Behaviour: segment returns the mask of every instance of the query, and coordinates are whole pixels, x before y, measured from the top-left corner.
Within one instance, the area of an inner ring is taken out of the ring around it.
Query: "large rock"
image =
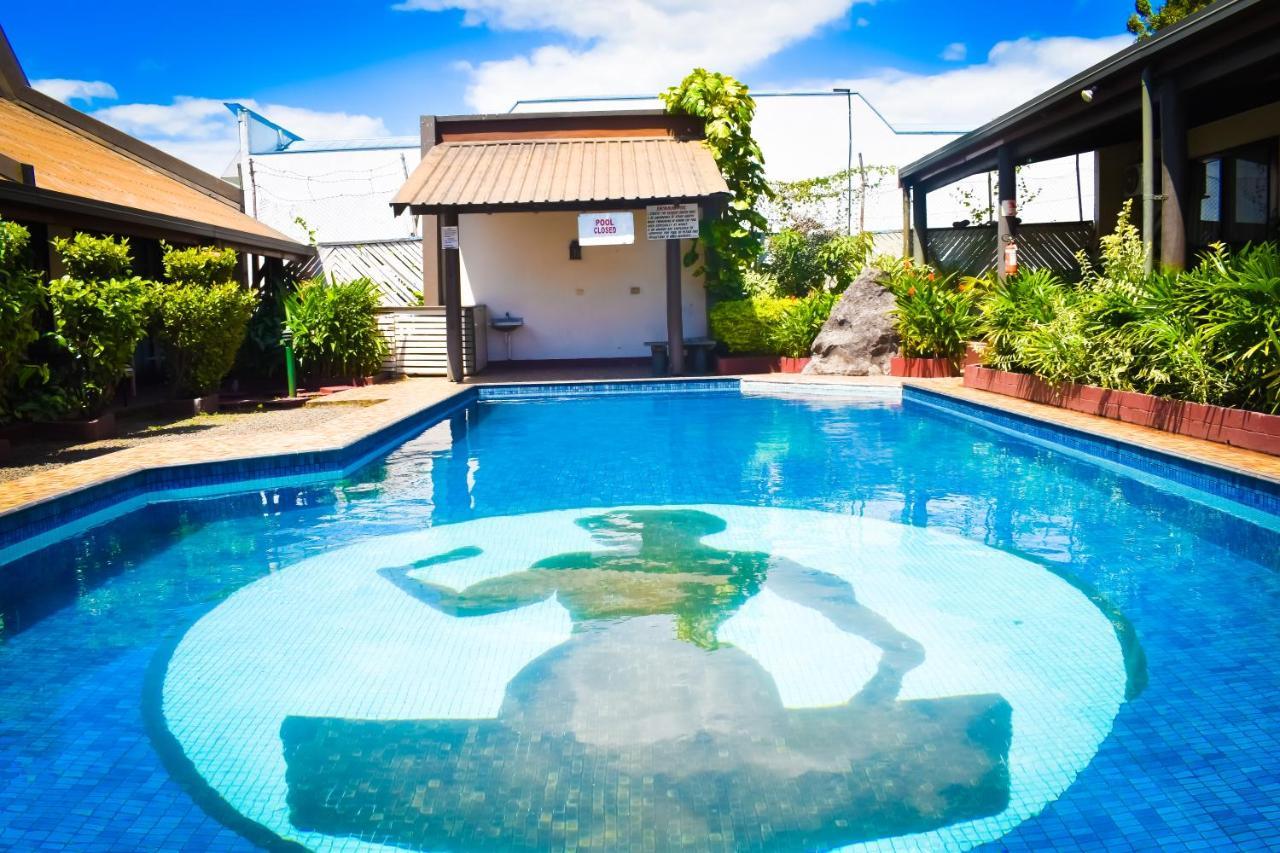
[[[899,354],[900,343],[891,314],[895,304],[894,297],[884,286],[888,275],[881,270],[868,269],[856,279],[838,301],[812,346],[812,357],[803,372],[809,374],[868,375],[888,375],[890,358]]]

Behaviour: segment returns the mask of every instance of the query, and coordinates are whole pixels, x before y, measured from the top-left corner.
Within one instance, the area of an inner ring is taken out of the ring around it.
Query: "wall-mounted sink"
[[[512,361],[511,336],[511,332],[523,326],[524,322],[522,317],[516,317],[507,312],[501,317],[490,317],[490,325],[493,329],[504,333],[506,348],[507,361]]]

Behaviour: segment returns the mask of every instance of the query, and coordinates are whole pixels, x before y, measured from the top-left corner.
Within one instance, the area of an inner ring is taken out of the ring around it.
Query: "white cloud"
[[[860,78],[812,81],[805,88],[822,89],[844,85],[864,94],[889,120],[901,128],[970,129],[988,121],[1133,43],[1130,35],[1092,39],[1067,36],[1035,40],[1027,38],[996,43],[983,62],[934,74],[917,74],[889,68]]]
[[[31,81],[31,87],[64,103],[68,103],[72,100],[90,101],[97,99],[106,99],[113,100],[118,97],[117,92],[111,84],[103,81],[94,81],[60,78],[48,78]]]
[[[462,10],[465,24],[498,30],[553,31],[568,38],[568,43],[545,44],[526,55],[465,66],[472,79],[465,97],[474,108],[486,111],[504,110],[520,98],[581,96],[656,92],[679,81],[693,66],[709,67],[739,75],[784,48],[845,17],[854,4],[872,0],[806,0],[785,4],[767,0],[708,0],[694,5],[680,0],[617,0],[609,3],[568,4],[555,0],[403,0],[396,9],[429,11]]]
[[[962,61],[967,58],[967,46],[961,42],[953,42],[946,46],[940,55],[940,58],[946,61],[953,61],[957,62]]]
[[[858,17],[855,22],[856,26],[862,28],[868,27],[870,25],[870,21],[864,17]]]
[[[91,112],[93,116],[214,174],[220,174],[238,150],[236,119],[224,105],[224,99],[178,96],[170,104],[134,103],[113,105]],[[261,104],[252,99],[227,98],[228,101],[238,101],[306,139],[343,139],[387,136],[390,132],[381,118],[360,114],[320,111],[279,104]]]

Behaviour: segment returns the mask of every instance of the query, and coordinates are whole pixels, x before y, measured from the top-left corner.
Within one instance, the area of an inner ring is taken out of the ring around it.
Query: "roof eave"
[[[698,203],[703,204],[726,200],[732,196],[726,191],[696,195],[578,200],[565,200],[546,202],[489,203],[483,204],[423,204],[392,202],[393,213],[398,216],[407,210],[415,215],[436,215],[447,212],[482,214],[502,213],[595,211],[637,209],[653,205]]]
[[[974,130],[899,169],[899,186],[909,187],[919,183],[928,183],[932,173],[948,172],[957,167],[958,163],[939,168],[969,149],[984,149],[997,146],[1003,141],[999,137],[1021,122],[1052,108],[1110,76],[1122,73],[1143,62],[1151,61],[1154,56],[1178,43],[1222,22],[1230,16],[1261,4],[1269,0],[1221,0],[1146,40],[1137,42]],[[968,159],[976,159],[982,152],[978,151]]]
[[[127,233],[131,227],[149,231],[164,232],[227,244],[259,254],[284,257],[301,258],[314,255],[314,248],[285,238],[257,234],[63,193],[0,180],[0,207],[27,211],[27,217],[39,219],[40,211],[53,211],[122,226],[121,231]]]

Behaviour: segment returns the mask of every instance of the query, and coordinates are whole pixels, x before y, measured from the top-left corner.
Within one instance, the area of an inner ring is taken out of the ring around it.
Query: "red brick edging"
[[[927,378],[944,378],[957,376],[957,372],[954,360],[947,358],[926,358],[893,356],[890,360],[890,375],[900,377]]]
[[[1145,394],[1070,383],[1054,385],[1036,376],[1001,371],[970,364],[965,369],[963,383],[966,387],[1157,429],[1172,433],[1280,456],[1280,416],[1245,410],[1167,399]]]

